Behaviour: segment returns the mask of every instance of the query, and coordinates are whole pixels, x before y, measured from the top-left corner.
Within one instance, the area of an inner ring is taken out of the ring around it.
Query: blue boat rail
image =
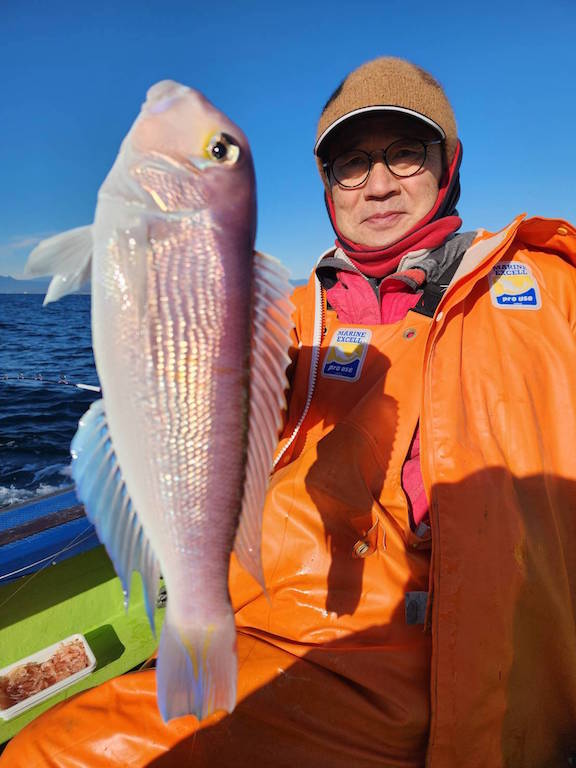
[[[73,486],[38,498],[18,503],[5,508],[0,513],[0,585],[33,573],[100,545],[93,525],[86,518],[83,506],[78,499]]]

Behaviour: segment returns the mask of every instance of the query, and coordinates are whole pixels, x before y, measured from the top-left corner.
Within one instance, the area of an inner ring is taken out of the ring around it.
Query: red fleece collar
[[[459,196],[459,171],[462,155],[462,147],[459,141],[449,170],[443,177],[437,200],[432,210],[397,242],[385,248],[377,249],[354,243],[344,238],[336,226],[332,198],[326,195],[326,203],[331,223],[337,236],[336,245],[344,251],[353,263],[362,273],[371,277],[382,277],[395,271],[404,255],[415,250],[437,248],[452,234],[458,230],[462,224],[455,207]]]

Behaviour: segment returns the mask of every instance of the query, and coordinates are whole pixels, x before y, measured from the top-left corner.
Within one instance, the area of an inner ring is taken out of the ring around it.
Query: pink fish
[[[159,708],[165,720],[192,712],[202,719],[216,710],[233,710],[236,697],[235,625],[227,588],[229,558],[233,547],[241,563],[261,582],[260,545],[262,507],[283,407],[291,323],[288,276],[276,261],[253,251],[256,221],[255,179],[249,144],[242,131],[197,92],[169,80],[153,86],[99,193],[94,224],[43,241],[30,256],[29,272],[54,275],[46,302],[72,291],[91,275],[93,347],[103,395],[84,416],[72,444],[73,472],[78,494],[106,547],[128,594],[132,570],[141,571],[151,624],[160,572],[169,596],[157,663]]]

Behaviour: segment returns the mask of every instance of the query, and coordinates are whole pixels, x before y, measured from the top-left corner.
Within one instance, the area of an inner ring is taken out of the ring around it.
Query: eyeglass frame
[[[332,170],[334,162],[341,156],[347,152],[340,153],[333,161],[322,161],[322,167],[329,182],[331,174],[337,184],[343,189],[355,189],[361,187],[367,182],[375,163],[373,156],[374,152],[383,152],[382,159],[390,173],[396,178],[410,178],[418,173],[425,165],[427,158],[427,152],[428,146],[433,145],[443,144],[444,139],[426,140],[411,138],[410,140],[420,142],[424,148],[424,156],[421,165],[413,172],[407,175],[396,174],[389,166],[387,158],[387,151],[395,144],[405,139],[400,138],[390,143],[386,148],[374,150],[371,153],[361,149],[355,150],[348,150],[349,153],[354,151],[367,155],[369,162],[368,170],[364,179],[360,182],[351,186],[344,185],[337,179]]]

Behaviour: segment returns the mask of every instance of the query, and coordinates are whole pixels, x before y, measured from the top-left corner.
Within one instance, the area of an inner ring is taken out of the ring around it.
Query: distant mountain
[[[42,278],[18,280],[12,277],[6,276],[0,276],[0,293],[9,294],[19,294],[24,293],[45,294],[50,281],[50,278]]]
[[[45,294],[51,279],[50,277],[43,277],[32,279],[16,279],[12,277],[0,275],[0,294]],[[77,293],[90,293],[89,289],[84,288]]]
[[[16,279],[12,277],[0,275],[0,294],[45,294],[47,290],[51,278],[45,277],[30,279]],[[293,286],[305,285],[308,281],[302,279],[290,281]],[[89,287],[85,287],[76,293],[82,294],[90,294]]]

